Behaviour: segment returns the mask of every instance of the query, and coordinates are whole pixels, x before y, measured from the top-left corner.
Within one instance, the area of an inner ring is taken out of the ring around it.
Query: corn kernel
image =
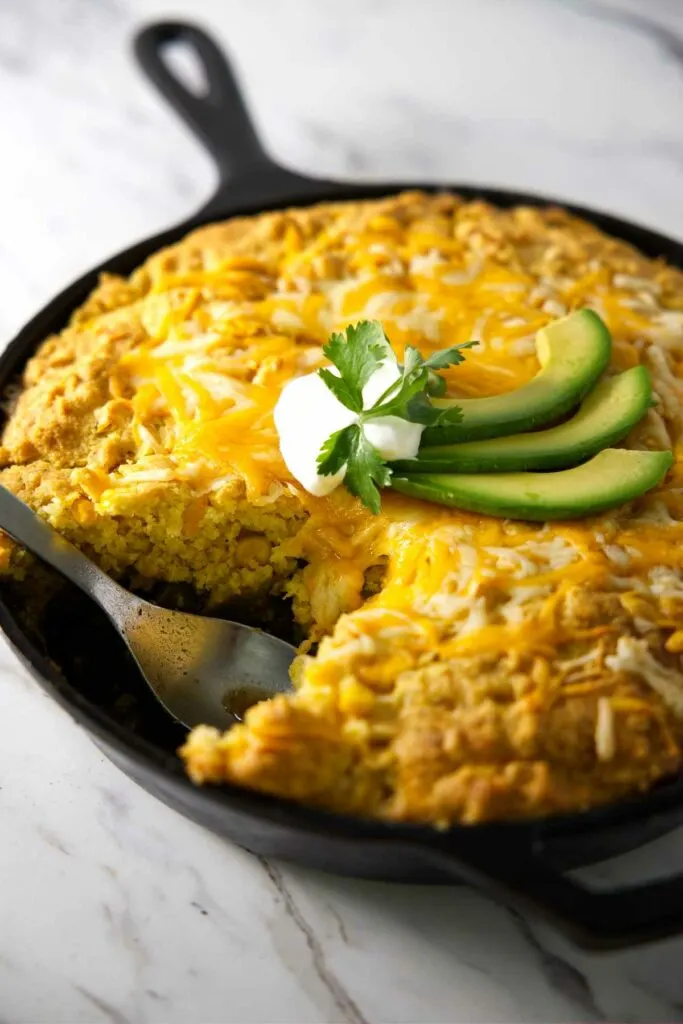
[[[683,630],[677,630],[671,634],[667,640],[665,645],[667,650],[672,653],[683,653]]]
[[[97,515],[91,502],[86,498],[79,498],[72,507],[72,513],[77,523],[82,526],[86,526],[90,525],[97,519]]]
[[[235,557],[237,564],[244,567],[254,563],[261,565],[267,564],[270,558],[271,550],[271,544],[264,536],[247,536],[238,540],[236,548]]]
[[[375,701],[374,695],[371,690],[359,683],[354,677],[349,675],[344,677],[340,682],[339,689],[339,708],[342,713],[361,716],[368,714],[372,711]]]

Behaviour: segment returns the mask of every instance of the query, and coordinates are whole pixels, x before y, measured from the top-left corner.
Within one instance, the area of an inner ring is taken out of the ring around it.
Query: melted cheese
[[[136,453],[131,462],[108,472],[92,464],[78,474],[79,485],[97,509],[112,512],[131,495],[172,479],[192,482],[198,499],[234,481],[241,482],[252,501],[266,501],[286,488],[305,508],[308,522],[286,548],[288,556],[335,566],[341,578],[358,580],[370,565],[388,562],[383,588],[356,616],[369,637],[384,629],[407,629],[414,638],[428,634],[445,654],[534,648],[544,651],[581,633],[576,623],[564,622],[557,609],[572,587],[606,588],[624,595],[646,593],[652,598],[638,619],[669,630],[683,624],[669,604],[683,599],[683,463],[680,459],[683,344],[683,290],[670,271],[565,215],[535,211],[497,212],[481,204],[450,204],[434,199],[417,202],[419,214],[401,217],[371,213],[349,220],[339,206],[312,232],[292,213],[264,257],[236,256],[182,273],[158,263],[141,313],[146,338],[123,358],[112,375],[111,391],[130,402]],[[613,371],[646,362],[661,406],[633,433],[632,444],[657,447],[675,440],[677,464],[664,486],[629,510],[571,524],[513,524],[440,508],[387,493],[381,515],[375,519],[344,491],[318,498],[302,493],[281,458],[272,412],[286,383],[325,364],[322,347],[330,332],[364,317],[381,319],[400,359],[405,344],[416,345],[424,354],[477,337],[481,343],[461,365],[446,372],[450,395],[470,397],[504,392],[525,384],[538,370],[533,338],[554,317],[586,305],[602,314],[614,338]],[[603,710],[596,741],[603,757],[609,756],[611,727]],[[586,640],[598,646],[607,627]]]

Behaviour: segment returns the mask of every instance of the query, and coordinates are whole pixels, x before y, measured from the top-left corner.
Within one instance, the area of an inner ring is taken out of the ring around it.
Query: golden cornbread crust
[[[127,280],[107,276],[62,333],[46,340],[28,366],[2,437],[0,479],[114,576],[141,590],[158,581],[193,586],[209,610],[236,600],[288,599],[309,644],[295,664],[296,693],[252,707],[244,723],[222,735],[206,726],[193,730],[181,753],[196,783],[227,781],[341,812],[442,825],[582,810],[646,788],[679,769],[683,747],[683,514],[681,445],[683,406],[683,275],[559,209],[497,208],[447,195],[406,193],[384,199],[283,211],[211,225],[154,256]],[[611,373],[642,362],[650,369],[658,404],[625,442],[630,447],[673,448],[677,462],[662,488],[613,513],[573,523],[527,524],[462,513],[387,493],[376,518],[341,488],[325,500],[308,496],[289,475],[280,457],[271,411],[285,382],[324,364],[322,345],[331,331],[363,318],[380,319],[399,354],[408,342],[426,353],[475,337],[481,342],[462,366],[447,371],[451,395],[475,396],[512,390],[537,372],[534,334],[553,319],[587,305],[604,317],[614,339]],[[5,541],[4,572],[16,576],[31,572],[30,559]]]

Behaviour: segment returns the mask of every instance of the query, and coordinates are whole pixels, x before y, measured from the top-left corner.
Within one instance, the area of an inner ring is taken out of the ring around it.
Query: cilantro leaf
[[[443,397],[447,388],[446,380],[435,371],[439,369],[444,369],[449,366],[456,366],[463,362],[465,358],[461,351],[474,347],[480,343],[476,341],[469,341],[438,352],[425,360],[425,364],[429,369],[429,375],[426,390],[431,397]]]
[[[322,368],[318,370],[318,374],[322,379],[329,389],[344,406],[354,412],[360,413],[362,409],[362,396],[359,396],[356,388],[349,384],[347,380],[335,374],[330,370],[326,368]]]
[[[456,405],[443,408],[439,408],[434,411],[438,414],[431,425],[438,426],[452,425],[461,422],[463,416],[461,407]]]
[[[392,472],[376,449],[367,439],[361,425],[354,425],[355,430],[352,454],[348,462],[344,483],[348,490],[362,501],[375,515],[379,514],[381,502],[378,487],[388,487]]]
[[[392,472],[376,449],[367,439],[361,423],[355,423],[332,434],[321,448],[317,462],[317,470],[322,476],[333,475],[346,466],[345,485],[352,494],[358,497],[376,515],[380,510],[380,496],[378,487],[388,487]]]
[[[362,407],[362,390],[369,379],[382,362],[389,358],[396,360],[395,355],[379,321],[361,321],[354,325],[349,325],[343,333],[333,333],[323,349],[326,356],[339,370],[339,379],[327,369],[318,371],[327,385],[346,406],[354,411],[360,411]],[[332,383],[333,379],[343,381],[344,390],[337,384]],[[347,400],[341,398],[342,392]]]
[[[410,398],[406,406],[405,413],[405,418],[414,423],[418,423],[427,426],[432,426],[436,424],[439,418],[441,410],[436,409],[431,403],[425,391],[424,390]]]
[[[353,424],[335,432],[325,441],[320,450],[317,460],[317,471],[321,476],[333,475],[340,471],[349,461],[354,449],[354,432],[359,429],[357,424]]]
[[[425,361],[418,349],[409,344],[405,346],[403,372],[405,377],[409,375],[415,370],[425,364]]]
[[[461,422],[463,416],[461,407],[456,405],[440,408],[433,406],[429,400],[426,392],[421,392],[409,401],[406,411],[406,417],[409,422],[418,423],[431,427],[450,426]]]
[[[456,366],[461,364],[465,359],[462,351],[476,346],[480,343],[474,339],[437,352],[428,358],[424,360],[425,365],[434,370],[443,369],[449,366]]]

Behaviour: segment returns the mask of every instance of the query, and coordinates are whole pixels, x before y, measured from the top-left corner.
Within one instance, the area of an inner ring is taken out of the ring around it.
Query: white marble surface
[[[94,262],[191,212],[212,190],[211,165],[133,69],[127,42],[137,24],[161,15],[194,17],[231,47],[268,147],[289,166],[330,176],[451,179],[519,186],[603,207],[683,238],[683,1],[569,0],[264,0],[4,0],[0,5],[0,282],[0,337],[6,339],[56,290]],[[433,890],[343,880],[253,858],[208,834],[151,799],[106,762],[79,729],[37,689],[4,646],[0,649],[0,1023],[127,1022],[290,1024],[494,1021],[674,1021],[683,1018],[683,939],[637,951],[599,956],[582,953],[539,923],[527,924],[469,889]],[[665,872],[683,861],[683,833],[625,859],[623,870]]]

